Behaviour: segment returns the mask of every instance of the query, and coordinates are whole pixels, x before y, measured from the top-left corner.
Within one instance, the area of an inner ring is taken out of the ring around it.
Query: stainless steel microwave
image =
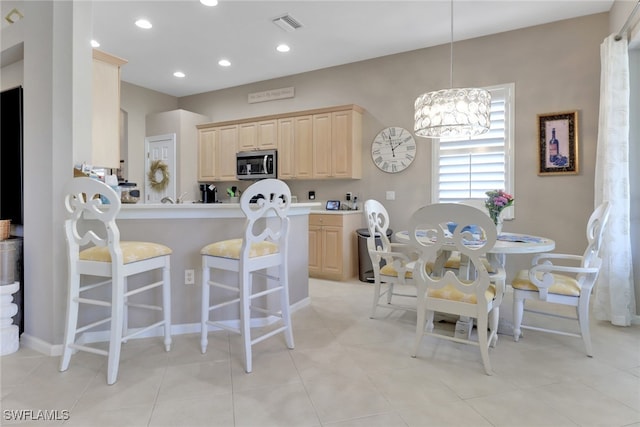
[[[237,180],[256,180],[268,178],[277,178],[277,150],[259,150],[255,151],[238,152],[236,155],[236,162]]]

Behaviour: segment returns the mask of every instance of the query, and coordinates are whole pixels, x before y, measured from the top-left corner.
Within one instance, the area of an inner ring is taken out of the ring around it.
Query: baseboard
[[[48,356],[61,356],[63,347],[62,344],[52,344],[24,333],[20,336],[20,345]],[[171,332],[172,336],[197,333],[200,333],[200,322],[196,323],[171,325]],[[108,341],[109,335],[109,331],[98,331],[94,332],[86,332],[80,337],[83,344],[102,342]],[[279,318],[275,316],[270,316],[263,318],[255,318],[251,320],[251,327],[260,327],[267,326],[277,321]],[[163,336],[164,332],[163,327],[156,327],[132,338],[132,340],[144,338]],[[293,313],[311,304],[310,297],[307,297],[290,306],[292,314]],[[224,323],[234,327],[238,326],[238,320],[231,320]],[[213,326],[209,326],[209,331],[221,330]]]

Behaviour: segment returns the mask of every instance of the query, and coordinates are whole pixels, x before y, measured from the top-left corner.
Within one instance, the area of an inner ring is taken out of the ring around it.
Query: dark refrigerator
[[[12,225],[23,225],[24,202],[23,181],[24,176],[23,157],[23,88],[19,86],[15,88],[0,92],[0,219],[10,219]],[[15,303],[18,307],[18,312],[13,318],[13,324],[18,325],[20,334],[24,331],[23,318],[24,305],[23,300],[24,278],[22,237],[12,236],[4,243],[13,245],[16,250],[16,280],[20,280],[20,290],[13,295]]]

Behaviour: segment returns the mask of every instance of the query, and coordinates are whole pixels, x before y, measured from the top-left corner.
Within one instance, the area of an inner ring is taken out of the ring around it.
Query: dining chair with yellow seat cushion
[[[607,222],[610,208],[608,202],[604,202],[595,209],[589,219],[586,232],[588,243],[583,255],[561,254],[557,253],[541,254],[533,257],[531,269],[520,271],[511,282],[514,290],[513,308],[514,338],[517,342],[522,335],[522,328],[582,338],[584,343],[587,355],[591,357],[593,353],[589,324],[589,304],[592,291],[597,279],[602,261],[598,254],[603,232]],[[580,332],[571,332],[556,325],[545,327],[522,323],[524,312],[577,321]],[[533,300],[575,307],[576,316],[564,316],[550,310],[544,311],[525,308],[526,300]]]
[[[477,209],[469,206],[452,203],[439,203],[425,206],[417,210],[410,218],[409,237],[411,244],[420,254],[413,271],[413,279],[417,289],[417,318],[415,344],[412,356],[416,358],[424,335],[475,345],[479,347],[484,369],[487,375],[492,374],[488,348],[496,345],[500,303],[504,293],[504,280],[492,281],[483,259],[496,242],[496,228],[490,218]],[[476,319],[477,329],[477,340],[453,336],[446,331],[435,331],[434,326],[434,316],[435,312],[462,316]],[[426,268],[426,267],[444,251],[456,251],[468,259],[471,279],[461,278],[455,271]],[[466,225],[475,225],[483,232],[484,240],[473,240],[468,232],[463,231]],[[448,222],[455,222],[460,225],[452,233],[448,233],[441,225]],[[499,275],[504,275],[504,271],[498,271]]]
[[[364,202],[364,211],[369,233],[367,240],[367,246],[374,273],[374,288],[373,303],[370,318],[375,318],[377,307],[415,311],[415,304],[393,303],[393,297],[404,297],[415,298],[415,293],[411,290],[407,292],[405,286],[399,291],[396,285],[406,285],[413,286],[413,267],[418,254],[412,253],[411,245],[390,242],[387,236],[387,231],[389,227],[389,216],[387,211],[381,203],[374,199],[370,199]],[[385,303],[380,302],[385,297]]]
[[[243,237],[213,243],[201,248],[202,266],[201,336],[201,349],[204,354],[207,350],[209,325],[241,335],[243,343],[244,367],[247,373],[252,372],[252,346],[283,331],[287,348],[294,349],[294,343],[290,312],[288,273],[288,245],[289,221],[288,214],[291,198],[289,187],[282,181],[275,179],[265,179],[256,182],[247,188],[240,199],[240,207],[246,217]],[[252,312],[265,317],[253,319],[257,322],[264,320],[273,324],[269,332],[257,332],[252,335]],[[234,283],[222,283],[222,278],[213,277],[211,272],[221,273],[226,270],[237,277]],[[229,319],[222,317],[232,307],[236,307],[238,318]],[[257,285],[254,281],[254,276],[262,277],[266,283]],[[221,317],[215,318],[216,311]]]
[[[165,350],[169,352],[172,340],[171,333],[170,248],[159,243],[120,240],[120,233],[115,219],[121,207],[120,198],[112,188],[100,181],[85,176],[71,179],[64,189],[67,218],[65,224],[67,246],[68,278],[67,314],[60,371],[68,370],[72,354],[77,350],[85,351],[107,356],[107,384],[113,384],[117,380],[121,348],[122,343],[133,337],[158,328],[163,328]],[[128,313],[130,308],[162,313],[153,324],[130,328]],[[109,324],[108,352],[88,342],[84,332],[95,331],[100,325]],[[161,272],[161,279],[129,289],[128,277],[156,270]],[[155,301],[149,294],[157,288],[161,288],[162,305],[152,305],[144,299]],[[108,279],[97,283],[82,280],[83,276],[94,276]],[[108,308],[110,316],[98,320],[100,307]],[[93,313],[80,313],[80,305],[93,307]],[[102,288],[109,286],[110,290],[99,293]],[[92,321],[84,321],[84,317],[91,317]]]

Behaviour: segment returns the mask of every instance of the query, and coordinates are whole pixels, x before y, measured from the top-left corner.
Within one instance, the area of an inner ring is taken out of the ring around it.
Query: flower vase
[[[496,224],[496,229],[497,235],[500,235],[502,233],[503,221],[501,217],[499,217]]]

